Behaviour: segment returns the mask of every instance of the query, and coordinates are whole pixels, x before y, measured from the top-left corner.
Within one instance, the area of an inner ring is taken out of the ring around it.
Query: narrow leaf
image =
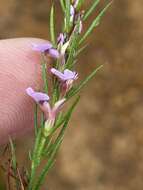
[[[70,0],[66,0],[66,4],[65,15],[65,30],[68,34],[69,31],[70,25]]]
[[[79,10],[80,10],[81,6],[82,6],[85,0],[78,0],[78,3],[76,9]]]
[[[53,4],[51,8],[50,17],[50,30],[51,40],[54,46],[55,46],[56,42],[55,39],[55,17],[54,4]]]
[[[32,189],[35,190],[39,190],[40,187],[43,183],[47,174],[47,171],[49,171],[51,167],[52,167],[54,163],[53,164],[53,160],[49,159],[46,166],[44,167],[43,171],[42,171],[40,176],[35,186],[36,187]]]
[[[70,47],[69,54],[65,67],[66,68],[70,69],[68,68],[72,67],[73,62],[75,55],[75,54],[77,47],[78,43],[76,42],[78,42],[78,38],[77,34],[75,34],[72,39],[72,42]]]
[[[84,21],[91,15],[96,8],[100,1],[101,0],[94,0],[94,1],[89,9],[88,9],[83,18]]]
[[[71,44],[70,43],[69,47],[68,51],[69,49],[68,58],[65,66],[66,66],[67,69],[72,68],[74,61],[75,55],[76,57],[76,52],[78,51],[79,39],[79,31],[78,33],[80,26],[80,20],[79,18],[76,24],[75,29],[72,34],[70,38]]]
[[[35,141],[35,144],[34,149],[32,155],[32,161],[36,167],[39,163],[39,154],[37,153],[39,153],[38,149],[39,151],[39,146],[41,141],[42,135],[42,128],[39,128]]]
[[[37,116],[38,108],[37,104],[35,104],[34,115],[34,124],[35,132],[35,136],[37,136],[38,128],[38,123]]]
[[[60,0],[60,2],[63,12],[65,12],[65,4],[64,0]]]
[[[87,44],[82,47],[77,51],[75,56],[77,56],[83,52],[87,47],[88,45]]]
[[[96,75],[97,71],[101,69],[103,66],[102,64],[101,66],[100,66],[97,68],[86,78],[75,88],[70,91],[66,98],[68,99],[73,96],[77,94],[87,83],[88,82]]]
[[[91,33],[98,24],[99,26],[100,20],[104,14],[111,4],[113,2],[111,2],[106,5],[106,6],[98,15],[93,21],[90,26],[81,39],[79,43],[80,44],[85,41],[85,39],[90,35],[88,34],[92,34]]]
[[[11,138],[9,139],[11,151],[12,163],[13,168],[15,171],[16,173],[17,165],[16,156],[15,151],[15,147]]]
[[[70,119],[74,109],[79,101],[80,97],[78,96],[72,105],[69,109],[65,117],[65,120],[62,128],[56,140],[55,139],[55,143],[51,146],[53,147],[50,147],[51,151],[52,152],[48,154],[53,154],[53,150],[55,149],[55,146],[57,146],[57,143],[62,142],[66,128],[68,127],[68,123]]]
[[[17,164],[16,155],[15,146],[11,138],[9,138],[11,153],[12,163],[13,173],[14,171],[15,180],[16,188],[19,189],[19,179],[17,177]]]
[[[49,94],[48,93],[48,85],[47,72],[47,68],[44,58],[43,54],[41,57],[42,67],[42,76],[44,84],[44,89],[45,93]]]
[[[73,103],[73,104],[69,109],[65,115],[61,117],[61,120],[57,122],[57,123],[51,132],[52,135],[64,122],[65,122],[69,116],[69,115],[72,109],[73,110],[75,106],[75,104],[76,104],[78,103]],[[76,101],[75,100],[75,102],[76,102]]]
[[[41,135],[42,131],[41,133],[41,127],[38,131],[38,133],[35,140],[33,153],[32,154],[32,158],[31,162],[32,160],[31,167],[31,171],[28,187],[28,189],[31,190],[33,186],[35,179],[35,177],[36,169],[39,164],[39,159],[37,155],[40,141],[41,139]]]

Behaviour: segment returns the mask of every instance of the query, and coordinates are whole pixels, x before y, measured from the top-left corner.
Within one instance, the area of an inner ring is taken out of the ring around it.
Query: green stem
[[[37,118],[38,108],[37,104],[35,104],[35,108],[34,117],[34,124],[35,132],[35,136],[37,136],[38,130],[38,122]]]
[[[44,59],[44,55],[41,56],[42,62],[42,76],[44,84],[44,90],[48,95],[48,86],[47,73],[47,67]]]
[[[15,180],[16,189],[18,190],[19,188],[19,184],[20,186],[19,181],[17,178],[17,163],[16,156],[15,147],[11,138],[9,138],[9,139],[11,150],[12,164],[14,175],[16,177]]]
[[[40,143],[41,137],[41,128],[38,132],[38,134],[37,134],[34,148],[32,156],[31,171],[30,180],[28,190],[32,190],[33,189],[33,185],[34,183],[36,170],[38,166],[38,161],[37,157],[38,155],[37,154]]]
[[[37,141],[35,144],[35,151],[34,149],[33,155],[31,167],[31,175],[30,179],[29,190],[34,190],[35,176],[37,168],[40,164],[41,163],[41,159],[44,148],[47,141],[47,138],[44,137],[42,133],[42,131],[41,129],[37,137],[38,140]]]
[[[65,5],[64,0],[60,0],[60,2],[63,12],[65,12]]]

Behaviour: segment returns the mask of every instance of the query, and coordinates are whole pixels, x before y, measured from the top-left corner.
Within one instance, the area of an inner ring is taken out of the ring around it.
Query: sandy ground
[[[143,58],[143,21],[142,0],[132,1],[134,0],[115,0],[112,6],[106,15],[101,24],[89,40],[89,47],[80,58],[80,63],[78,69],[82,77],[86,76],[93,68],[102,63],[105,67],[98,73],[96,77],[82,92],[82,96],[81,101],[74,115],[69,129],[67,133],[61,150],[57,159],[56,165],[52,171],[47,181],[50,190],[143,190],[143,73],[143,66],[142,62]],[[47,20],[49,12],[49,1],[45,0],[41,1],[35,0],[26,1],[22,0],[0,0],[0,39],[7,38],[27,36],[31,36],[43,38],[48,38],[47,25]],[[19,142],[19,149],[18,153],[22,163],[24,163],[26,148],[31,143],[30,136],[26,145],[24,142]],[[47,189],[46,185],[42,190]]]

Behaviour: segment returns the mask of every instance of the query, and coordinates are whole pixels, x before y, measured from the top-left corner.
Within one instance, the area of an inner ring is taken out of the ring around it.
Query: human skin
[[[42,85],[41,69],[40,60],[40,54],[32,50],[32,43],[40,43],[44,42],[44,40],[32,38],[18,38],[16,39],[0,40],[0,143],[2,144],[8,141],[9,136],[14,137],[20,137],[24,134],[29,132],[33,128],[34,120],[33,122],[34,103],[32,99],[26,94],[25,89],[30,86],[39,90]]]

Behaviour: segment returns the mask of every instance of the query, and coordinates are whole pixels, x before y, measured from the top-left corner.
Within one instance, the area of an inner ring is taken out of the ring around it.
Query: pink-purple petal
[[[47,51],[53,47],[51,43],[49,42],[45,43],[39,44],[32,44],[32,49],[35,51],[40,51],[38,52],[45,53],[43,52]]]
[[[61,72],[54,68],[53,69],[52,67],[51,72],[61,80],[63,81],[72,80],[76,80],[78,75],[75,71],[72,71],[68,69],[64,70],[64,73]]]
[[[60,80],[65,81],[65,78],[63,73],[54,68],[51,69],[52,74],[53,74],[59,78]]]
[[[39,92],[36,92],[30,87],[26,89],[26,93],[31,97],[38,103],[42,102],[49,101],[49,96],[47,94]]]
[[[74,72],[71,71],[67,69],[65,70],[64,71],[64,75],[66,79],[66,80],[71,79],[75,78],[74,77]]]
[[[69,79],[75,80],[77,77],[77,73],[74,71],[72,71],[68,69],[67,69],[65,70],[64,71],[64,75],[66,79],[67,80],[71,80]]]
[[[70,9],[70,15],[73,16],[74,16],[75,12],[75,10],[73,6],[71,4]]]
[[[58,43],[63,44],[64,42],[64,37],[63,33],[60,33],[57,39]]]
[[[59,58],[60,57],[60,53],[58,52],[59,51],[53,48],[51,48],[51,50],[50,48],[48,52],[51,57],[55,58]]]

